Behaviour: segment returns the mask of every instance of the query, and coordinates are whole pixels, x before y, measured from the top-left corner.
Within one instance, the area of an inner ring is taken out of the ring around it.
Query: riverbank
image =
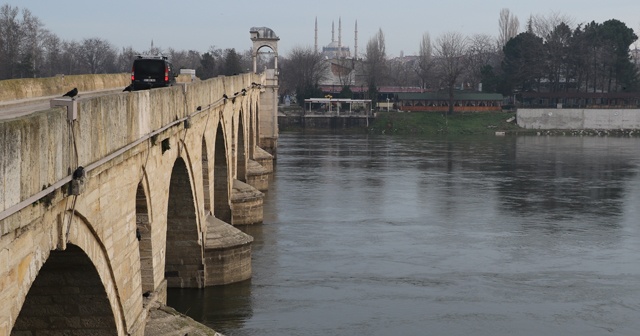
[[[457,135],[494,135],[498,134],[505,135],[590,136],[597,136],[636,137],[640,136],[640,130],[634,129],[541,129],[523,128],[517,125],[515,112],[492,112],[458,113],[448,116],[438,113],[416,113],[378,112],[375,119],[367,129],[369,133],[378,134],[390,134],[416,136]]]
[[[444,135],[493,135],[497,132],[513,133],[522,132],[532,132],[529,130],[525,130],[519,127],[515,121],[515,113],[511,112],[488,112],[466,113],[456,113],[452,115],[447,115],[439,113],[416,113],[378,112],[374,121],[367,130],[371,133],[380,134],[392,134],[421,136]]]
[[[280,114],[279,119],[279,128],[281,132],[299,131],[310,132],[355,133],[363,132],[373,134],[413,136],[473,135],[515,135],[580,136],[597,136],[636,137],[640,136],[640,130],[636,129],[550,129],[522,128],[516,123],[516,112],[490,112],[456,113],[449,115],[440,113],[400,112],[377,112],[373,118],[369,118],[353,116],[303,116],[295,114]]]

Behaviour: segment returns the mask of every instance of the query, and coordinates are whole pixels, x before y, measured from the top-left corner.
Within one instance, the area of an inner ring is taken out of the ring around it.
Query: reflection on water
[[[252,317],[251,304],[251,280],[225,286],[220,286],[204,290],[194,289],[172,289],[168,290],[168,301],[173,308],[188,315],[194,319],[210,326],[214,326],[220,321],[225,321],[225,328],[230,329],[239,329],[243,327],[244,321]]]
[[[265,224],[242,228],[255,238],[253,248],[253,279],[244,283],[202,290],[169,290],[169,304],[228,335],[542,335],[635,335],[640,327],[640,269],[640,234],[637,209],[640,204],[640,140],[631,138],[517,137],[441,139],[411,139],[363,136],[284,134],[280,139],[274,176],[265,200]]]

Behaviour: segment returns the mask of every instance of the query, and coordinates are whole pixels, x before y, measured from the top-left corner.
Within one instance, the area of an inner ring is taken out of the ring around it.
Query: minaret
[[[358,54],[358,36],[357,19],[355,22],[355,37],[354,54],[353,58],[356,60],[357,60]]]
[[[315,48],[314,46],[315,53],[318,53],[318,29],[317,16],[315,19]]]
[[[331,42],[334,42],[335,41],[334,28],[334,21],[332,21],[332,33]]]
[[[337,57],[340,58],[342,57],[342,53],[341,32],[341,16],[339,19],[339,27],[338,44],[338,52]]]

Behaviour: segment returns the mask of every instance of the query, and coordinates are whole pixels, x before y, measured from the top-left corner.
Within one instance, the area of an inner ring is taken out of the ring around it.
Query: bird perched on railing
[[[86,174],[84,167],[80,166],[73,172],[72,176],[73,178],[74,179],[78,179],[83,178],[87,175]]]
[[[64,94],[63,97],[69,97],[73,98],[74,97],[78,94],[78,90],[77,88],[73,88],[73,89]]]

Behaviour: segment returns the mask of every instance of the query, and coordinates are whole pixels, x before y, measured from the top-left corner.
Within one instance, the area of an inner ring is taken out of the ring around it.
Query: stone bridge
[[[261,223],[263,198],[273,166],[273,156],[262,148],[274,152],[277,135],[276,117],[272,116],[277,87],[273,69],[261,74],[251,73],[177,85],[169,88],[118,93],[91,98],[55,99],[51,105],[62,105],[21,118],[0,122],[0,335],[143,335],[150,302],[166,302],[166,287],[202,287],[242,281],[251,277],[251,238],[233,226]]]

